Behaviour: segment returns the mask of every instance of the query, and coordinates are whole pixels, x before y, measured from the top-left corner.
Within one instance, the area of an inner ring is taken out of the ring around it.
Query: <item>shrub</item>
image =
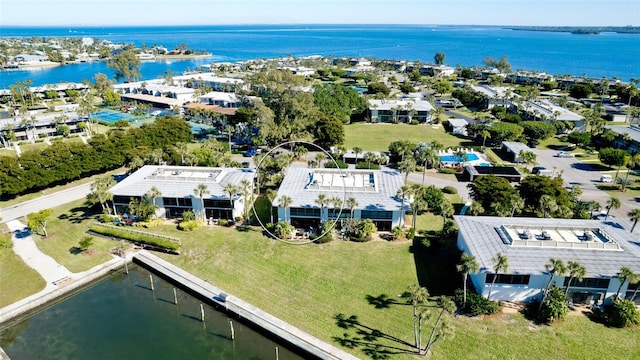
[[[344,169],[348,168],[348,164],[347,164],[342,160],[336,159],[335,163],[332,161],[327,161],[324,163],[324,167],[327,168],[336,168],[336,162],[339,169]]]
[[[621,328],[640,324],[640,312],[633,301],[617,299],[613,301],[612,305],[606,308],[605,313],[607,321],[610,325]]]
[[[553,285],[549,290],[548,294],[546,298],[542,304],[542,306],[538,315],[539,319],[546,322],[551,322],[555,320],[562,320],[566,316],[569,311],[567,304],[567,298],[565,295],[563,290]]]
[[[287,222],[285,221],[281,221],[277,223],[276,222],[273,233],[279,238],[281,239],[285,239],[289,238],[292,230],[293,230],[293,226]]]
[[[356,219],[348,219],[344,222],[344,226],[347,230],[347,235],[350,240],[357,242],[369,242],[372,238],[372,234],[376,232],[377,228],[371,219],[358,220]]]
[[[12,247],[12,243],[11,239],[8,235],[2,234],[0,234],[0,249],[6,248],[9,249]]]
[[[451,186],[446,186],[442,188],[442,191],[447,194],[457,194],[457,189],[455,187]]]
[[[464,293],[462,289],[457,289],[455,293],[454,301],[455,301],[459,309],[461,309],[470,316],[486,315],[490,315],[498,313],[501,309],[501,306],[496,302],[491,301],[473,292],[467,291],[467,300],[466,305],[463,305],[464,301]]]
[[[457,170],[454,168],[442,168],[438,171],[441,173],[446,174],[456,174]]]
[[[420,122],[416,119],[412,119],[410,122],[411,125],[418,125],[419,123]]]
[[[228,220],[224,219],[220,219],[218,224],[221,226],[228,226],[228,222],[229,224]]]
[[[82,238],[79,243],[79,246],[82,251],[86,251],[92,244],[93,246],[93,237],[89,236],[87,236]]]
[[[102,223],[114,223],[115,221],[115,217],[112,216],[107,214],[101,214],[100,216],[99,214],[98,220]]]
[[[196,219],[195,214],[193,210],[187,210],[182,213],[182,217],[183,221],[192,221]]]
[[[174,251],[178,250],[180,245],[167,239],[160,238],[152,234],[135,233],[129,232],[120,228],[113,228],[96,225],[92,225],[89,230],[95,233],[127,240],[138,243],[147,244],[158,247]]]
[[[370,163],[363,161],[361,161],[356,164],[356,169],[370,169],[379,170],[380,168],[380,166],[378,164],[374,163]]]
[[[332,221],[324,221],[320,226],[318,233],[313,235],[312,237],[315,243],[320,244],[326,243],[330,242],[334,240],[334,233],[335,223]]]
[[[187,220],[185,221],[181,221],[178,225],[178,229],[184,231],[192,231],[202,226],[202,221],[196,220]]]
[[[407,234],[407,238],[411,240],[413,240],[415,237],[415,228],[411,227],[408,232]]]

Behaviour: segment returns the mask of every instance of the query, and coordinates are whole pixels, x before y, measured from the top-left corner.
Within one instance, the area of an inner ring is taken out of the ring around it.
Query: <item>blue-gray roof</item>
[[[622,266],[628,266],[635,272],[640,272],[640,237],[625,230],[620,226],[611,221],[568,219],[514,218],[475,216],[462,216],[456,215],[454,218],[459,228],[460,236],[464,237],[469,253],[475,256],[480,266],[481,271],[492,272],[493,264],[491,259],[499,253],[506,255],[509,261],[509,273],[520,274],[545,274],[545,266],[550,258],[561,259],[566,263],[571,260],[576,261],[585,266],[588,277],[602,277],[615,276]],[[561,247],[557,248],[545,247],[517,246],[506,244],[496,229],[504,226],[537,228],[541,229],[572,228],[578,229],[597,228],[603,231],[611,240],[619,245],[619,250],[611,250]]]
[[[274,206],[278,206],[278,199],[284,195],[291,197],[292,201],[290,207],[320,207],[315,202],[319,194],[325,194],[327,198],[338,197],[344,201],[351,197],[355,198],[358,204],[357,209],[372,210],[399,211],[402,206],[402,201],[397,195],[399,189],[404,183],[404,177],[400,172],[392,170],[377,170],[329,169],[297,168],[289,168],[273,202]],[[409,208],[408,201],[405,201],[405,211]]]
[[[146,165],[129,176],[114,186],[110,191],[117,196],[143,196],[154,186],[162,193],[162,197],[179,198],[185,198],[194,197],[194,190],[200,184],[206,184],[209,193],[205,198],[229,198],[223,190],[227,183],[231,183],[239,187],[242,180],[248,180],[252,185],[255,173],[254,169],[175,166],[168,166]]]

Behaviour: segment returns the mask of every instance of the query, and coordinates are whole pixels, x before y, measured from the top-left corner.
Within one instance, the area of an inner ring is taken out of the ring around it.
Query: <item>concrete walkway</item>
[[[42,276],[46,283],[45,290],[54,288],[67,279],[71,279],[73,274],[63,266],[58,263],[51,257],[41,252],[30,233],[22,232],[20,236],[12,235],[13,251],[30,267],[37,271]],[[27,226],[17,220],[7,221],[7,225],[12,232],[21,231]]]

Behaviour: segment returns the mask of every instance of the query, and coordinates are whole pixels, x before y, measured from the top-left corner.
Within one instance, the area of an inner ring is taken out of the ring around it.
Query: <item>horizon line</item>
[[[325,25],[338,26],[343,26],[348,25],[355,26],[359,25],[376,26],[436,26],[476,26],[499,27],[517,27],[564,28],[600,28],[604,27],[629,28],[640,27],[639,25],[633,25],[629,24],[625,25],[527,25],[505,24],[458,24],[416,23],[239,23],[217,24],[130,24],[53,24],[43,25],[21,24],[3,24],[0,29],[10,27],[39,28],[56,28],[79,27],[142,27],[201,27],[224,26],[281,26],[285,25],[290,26],[321,26]]]

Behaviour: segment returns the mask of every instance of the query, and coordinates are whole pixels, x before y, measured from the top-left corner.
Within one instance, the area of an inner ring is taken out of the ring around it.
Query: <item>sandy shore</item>
[[[5,68],[2,70],[12,70],[33,69],[45,69],[59,66],[63,65],[62,63],[54,62],[46,61],[48,62],[42,62],[31,64],[21,64],[16,68]]]
[[[199,54],[179,55],[156,55],[156,60],[165,60],[176,59],[176,60],[180,59],[184,59],[205,58],[212,57],[213,55],[212,53],[209,53],[205,54]]]

